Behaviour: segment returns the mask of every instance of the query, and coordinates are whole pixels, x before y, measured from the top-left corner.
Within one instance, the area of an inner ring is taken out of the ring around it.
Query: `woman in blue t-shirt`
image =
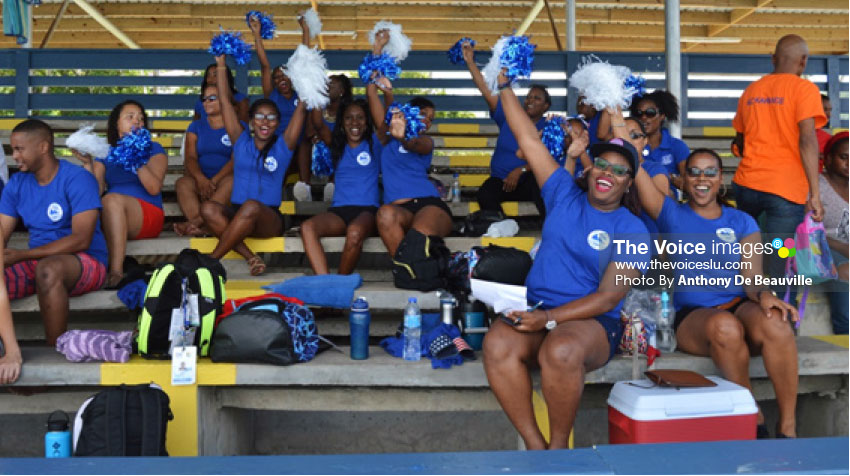
[[[582,392],[586,373],[605,365],[613,355],[622,335],[619,314],[622,300],[630,288],[629,283],[641,276],[636,267],[648,264],[648,253],[637,251],[649,246],[645,227],[634,214],[638,199],[632,184],[638,162],[636,149],[620,139],[594,145],[591,150],[596,162],[578,181],[565,168],[558,166],[542,143],[535,126],[518,102],[511,87],[504,87],[500,94],[507,121],[540,188],[547,210],[540,247],[526,281],[528,303],[537,309],[512,311],[504,320],[496,320],[484,340],[484,367],[492,390],[529,449],[566,448]],[[540,366],[543,391],[549,413],[550,441],[547,445],[536,423],[532,403],[532,385],[530,370],[532,366]],[[587,148],[588,134],[584,132],[569,147],[566,160],[573,161]],[[635,249],[621,249],[622,239]],[[499,84],[508,83],[502,73]]]
[[[426,98],[416,97],[411,100],[410,105],[418,108],[425,128],[418,136],[409,140],[405,139],[405,120],[401,113],[393,114],[391,127],[386,124],[385,119],[387,110],[379,98],[377,85],[373,83],[367,86],[367,94],[372,117],[376,124],[377,134],[383,144],[381,166],[384,205],[378,210],[377,219],[378,232],[391,257],[395,256],[396,250],[407,232],[412,228],[427,236],[446,237],[452,230],[452,217],[450,209],[441,198],[435,186],[428,177],[434,146],[433,139],[426,134],[435,116],[435,105]],[[384,77],[381,81],[387,107],[393,102],[390,82]]]
[[[687,264],[674,270],[675,292],[673,302],[677,311],[674,324],[679,349],[695,355],[709,356],[727,379],[750,389],[749,367],[751,355],[763,355],[767,373],[773,384],[779,409],[779,421],[776,428],[777,436],[794,437],[798,375],[795,337],[787,320],[798,320],[796,309],[780,299],[765,285],[757,285],[754,278],[762,276],[762,255],[777,251],[768,243],[763,243],[757,224],[751,216],[725,204],[718,193],[722,183],[722,160],[713,150],[697,148],[684,162],[684,190],[690,199],[681,204],[660,192],[651,184],[649,176],[643,171],[638,172],[636,181],[642,205],[649,215],[655,219],[666,241],[704,247],[703,252],[696,249],[668,250],[668,255],[673,262]],[[768,437],[763,415],[760,410],[758,437]]]
[[[167,156],[162,146],[156,142],[152,142],[147,163],[134,173],[126,170],[119,165],[106,162],[105,157],[94,160],[82,154],[74,154],[98,180],[101,192],[107,193],[102,197],[102,223],[109,256],[108,261],[109,269],[105,284],[106,289],[115,289],[124,278],[123,263],[128,239],[137,240],[157,237],[161,233],[164,221],[161,191],[168,164]],[[147,128],[147,117],[143,106],[136,101],[127,100],[114,107],[107,121],[107,140],[112,148],[116,147],[123,136],[140,127]]]
[[[307,256],[315,275],[329,273],[326,257],[319,239],[326,236],[346,236],[338,270],[338,274],[350,274],[356,265],[365,239],[373,235],[376,229],[375,215],[380,203],[378,180],[380,170],[381,146],[379,138],[375,135],[367,104],[363,99],[356,99],[351,102],[340,105],[340,118],[332,132],[330,148],[334,169],[334,178],[339,187],[327,212],[314,216],[301,225],[301,236]],[[323,130],[328,128],[322,124]]]
[[[665,90],[656,90],[631,103],[630,116],[636,118],[641,121],[647,135],[649,150],[645,160],[662,164],[667,170],[667,174],[674,186],[681,187],[681,178],[684,173],[684,161],[690,153],[688,146],[683,141],[672,136],[664,126],[665,121],[678,121],[679,115],[679,107],[675,96]],[[611,118],[611,127],[616,127],[615,119]]]
[[[502,211],[501,203],[505,201],[533,201],[541,217],[545,217],[546,210],[538,185],[525,160],[517,156],[519,148],[515,137],[505,119],[505,105],[501,98],[492,94],[487,83],[475,62],[473,48],[469,42],[465,42],[462,49],[464,59],[472,77],[474,83],[478,88],[487,104],[491,117],[499,128],[499,133],[490,164],[490,177],[478,188],[477,201],[481,210]],[[531,84],[522,107],[538,131],[542,130],[546,123],[545,114],[551,106],[551,97],[544,85]]]
[[[214,63],[207,66],[201,84],[201,98],[195,103],[194,110],[194,120],[202,119],[207,113],[204,104],[204,90],[209,87],[217,89],[217,75],[216,66]],[[247,122],[248,118],[249,100],[247,96],[236,89],[234,75],[229,66],[227,68],[227,75],[231,101],[234,103],[240,121]]]
[[[281,135],[287,127],[294,114],[299,103],[299,98],[286,71],[284,63],[272,69],[266,53],[261,35],[261,24],[255,16],[249,20],[249,25],[253,35],[255,48],[261,68],[262,89],[264,97],[273,101],[279,109],[280,117],[277,133]],[[309,193],[305,196],[303,191],[309,192],[309,184],[311,177],[310,163],[311,155],[311,144],[302,140],[303,134],[298,139],[297,148],[294,153],[296,160],[294,166],[298,167],[299,180],[296,184],[294,191],[297,199],[309,200]],[[298,22],[302,30],[302,44],[309,46],[310,31],[304,21],[303,16],[298,16]],[[309,120],[302,132],[308,132]]]
[[[329,76],[328,95],[330,102],[323,110],[314,109],[310,115],[310,122],[305,132],[314,148],[320,142],[329,147],[331,143],[331,137],[334,130],[340,105],[349,103],[353,100],[352,91],[352,84],[349,78],[344,73]],[[298,182],[293,189],[293,194],[298,201],[308,201],[312,199],[310,186],[304,182]],[[335,186],[332,177],[325,186],[323,194],[323,201],[332,202]],[[311,154],[309,161],[311,162],[313,149],[308,147]]]
[[[178,204],[187,221],[174,224],[174,231],[181,236],[198,236],[205,233],[205,224],[200,212],[201,203],[210,200],[222,204],[228,204],[231,195],[233,166],[232,159],[232,144],[224,126],[224,120],[221,113],[221,104],[216,85],[203,87],[202,99],[205,112],[204,116],[192,122],[185,135],[184,167],[184,175],[176,181],[175,188]]]
[[[300,103],[282,137],[276,134],[280,113],[274,103],[266,98],[253,102],[249,111],[250,123],[253,133],[239,122],[232,104],[227,101],[221,102],[224,125],[233,147],[233,184],[229,207],[212,201],[207,201],[202,205],[201,214],[207,225],[220,240],[210,255],[218,260],[231,250],[235,251],[245,258],[249,266],[251,275],[259,275],[265,271],[265,263],[242,242],[247,237],[265,238],[282,235],[283,219],[279,210],[285,174],[305,121],[306,107]],[[218,79],[218,95],[227,95],[227,80],[220,75]],[[225,68],[225,56],[217,56],[216,61],[220,74]]]

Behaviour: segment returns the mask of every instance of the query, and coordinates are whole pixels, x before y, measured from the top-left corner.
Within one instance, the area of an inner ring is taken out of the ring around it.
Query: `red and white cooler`
[[[655,386],[648,380],[622,381],[614,385],[608,399],[609,431],[609,444],[714,441],[755,439],[757,422],[757,406],[749,390],[743,387],[719,377],[706,377],[716,383],[716,387],[676,388]]]

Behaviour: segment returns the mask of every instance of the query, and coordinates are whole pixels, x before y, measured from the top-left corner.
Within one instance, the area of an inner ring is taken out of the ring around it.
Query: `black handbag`
[[[461,233],[465,236],[470,237],[479,237],[486,233],[490,225],[493,223],[505,220],[504,214],[499,210],[480,210],[471,213],[467,216],[461,229]]]
[[[410,289],[425,292],[446,288],[447,282],[447,274],[450,252],[441,237],[435,236],[427,236],[412,228],[407,233],[398,248],[394,257],[392,270],[395,287],[402,289]]]
[[[523,285],[533,263],[532,259],[528,253],[513,247],[504,247],[492,244],[485,248],[476,248],[479,258],[472,271],[471,278],[511,285]]]

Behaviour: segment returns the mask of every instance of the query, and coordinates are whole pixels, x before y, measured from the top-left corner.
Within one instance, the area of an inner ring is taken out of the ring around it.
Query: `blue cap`
[[[408,302],[409,303],[417,303],[417,298],[413,297],[409,297]]]
[[[359,310],[364,310],[368,309],[368,303],[365,297],[361,296],[354,301],[352,305],[352,309]]]
[[[662,291],[661,296],[661,298],[660,298],[662,302],[666,302],[669,301],[669,296],[666,290],[664,291]]]

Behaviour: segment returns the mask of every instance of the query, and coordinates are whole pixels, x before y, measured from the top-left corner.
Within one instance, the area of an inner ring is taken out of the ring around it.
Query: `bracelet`
[[[613,124],[612,123],[612,127],[624,127],[627,125],[624,122],[623,123]]]

